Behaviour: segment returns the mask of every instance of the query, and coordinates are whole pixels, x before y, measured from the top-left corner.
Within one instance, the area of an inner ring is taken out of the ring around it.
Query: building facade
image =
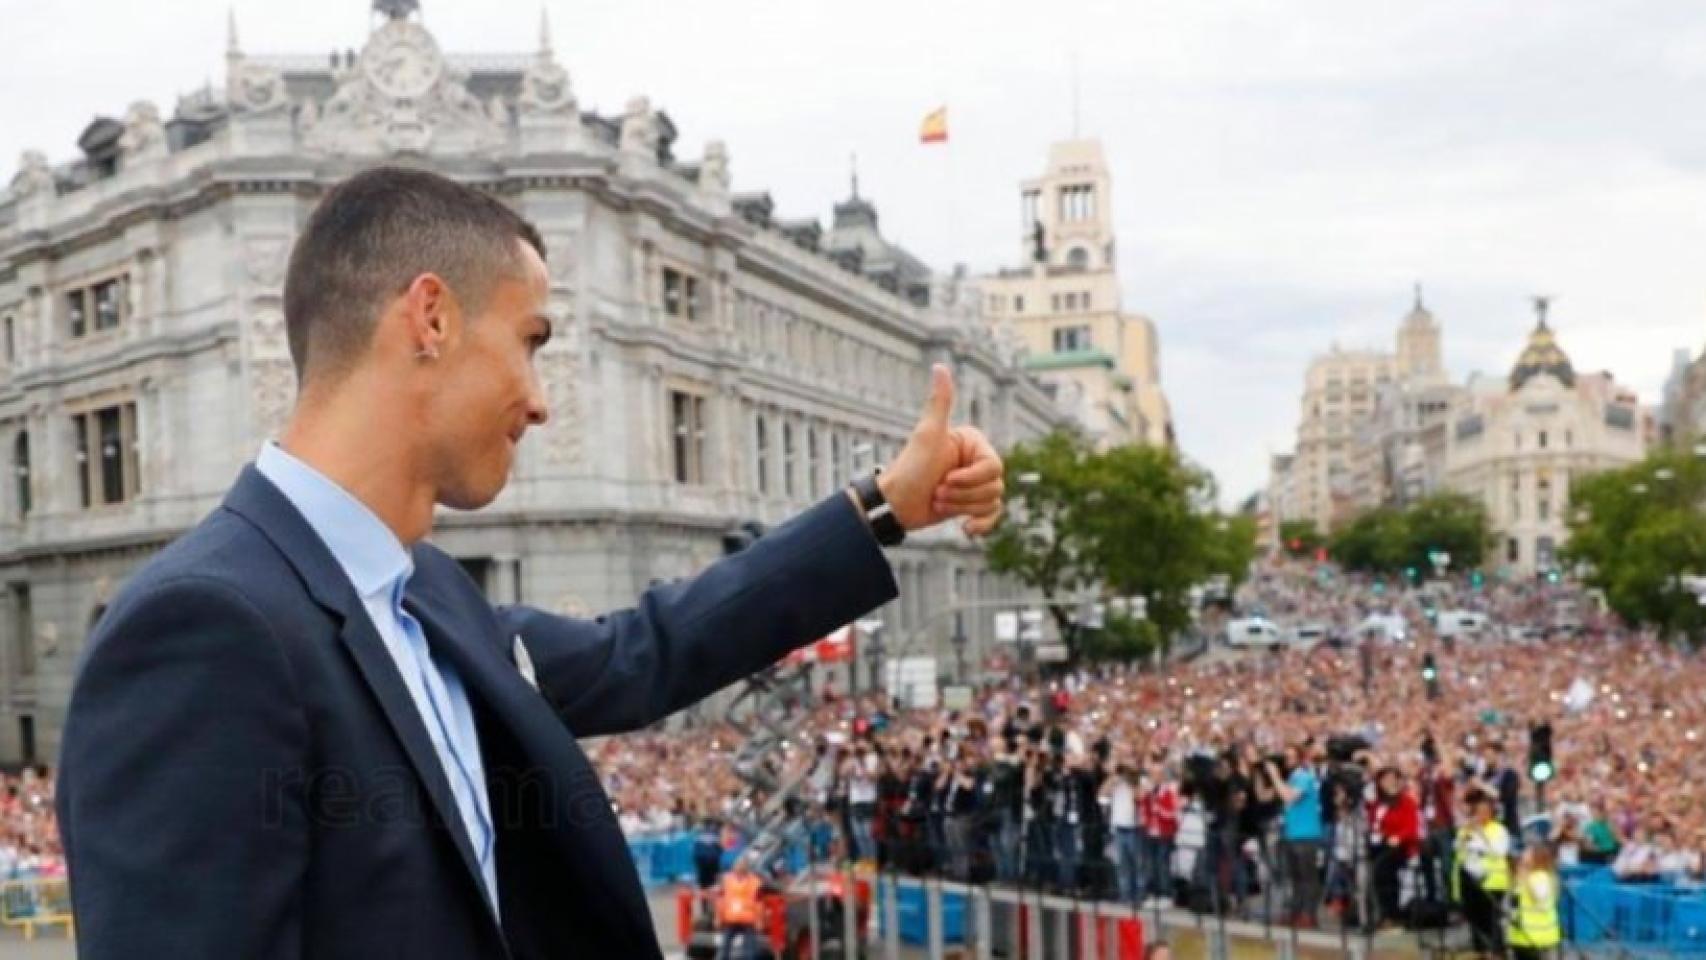
[[[1271,463],[1269,489],[1279,522],[1298,520],[1308,521],[1324,534],[1359,513],[1384,506],[1402,506],[1438,489],[1442,483],[1446,421],[1458,388],[1450,384],[1443,362],[1441,326],[1424,304],[1419,284],[1412,307],[1397,326],[1394,352],[1333,349],[1313,360],[1306,373],[1294,456]]]
[[[1414,305],[1399,325],[1393,379],[1376,387],[1373,410],[1357,428],[1353,470],[1352,499],[1358,511],[1385,506],[1402,508],[1441,489],[1449,414],[1461,388],[1449,382],[1442,360],[1441,327],[1426,307],[1418,284]]]
[[[1706,350],[1692,359],[1688,350],[1676,350],[1673,355],[1672,371],[1666,381],[1657,424],[1660,442],[1668,446],[1685,449],[1706,449],[1702,444],[1706,442]]]
[[[1026,354],[1025,366],[1054,390],[1059,404],[1094,440],[1105,445],[1175,443],[1170,409],[1160,381],[1159,348],[1155,325],[1148,317],[1124,310],[1117,268],[1110,171],[1099,141],[1074,140],[1053,144],[1044,176],[1021,183],[1022,266],[980,278],[986,313],[1004,336],[1019,342]]]
[[[0,511],[0,761],[54,756],[74,667],[89,629],[135,567],[218,505],[224,490],[289,414],[296,385],[285,342],[281,293],[294,235],[329,186],[380,161],[426,166],[495,194],[537,224],[549,249],[552,309],[561,332],[537,357],[553,417],[519,452],[510,485],[492,506],[476,513],[442,513],[434,536],[497,601],[583,614],[628,603],[650,584],[689,575],[720,556],[723,532],[746,519],[775,524],[891,456],[905,442],[926,395],[931,362],[949,363],[959,383],[959,413],[1004,445],[1048,431],[1058,420],[1049,396],[990,335],[978,298],[956,279],[934,277],[862,222],[826,232],[813,220],[779,220],[767,195],[731,193],[729,151],[712,141],[696,159],[680,158],[674,123],[641,97],[612,117],[581,108],[542,23],[538,50],[514,57],[445,54],[411,3],[379,2],[363,49],[326,56],[249,56],[231,31],[224,88],[185,96],[168,120],[147,101],[88,125],[68,163],[29,151],[0,199],[0,438],[13,469]],[[891,644],[910,636],[949,662],[944,612],[950,605],[1005,595],[977,548],[950,526],[911,539],[893,557],[903,596],[882,612]],[[991,637],[988,616],[966,616],[973,657]]]
[[[1503,381],[1472,381],[1454,408],[1446,448],[1445,486],[1481,500],[1499,540],[1490,564],[1520,575],[1555,569],[1567,534],[1567,510],[1572,483],[1585,475],[1634,463],[1645,456],[1652,417],[1632,391],[1617,384],[1609,374],[1578,375],[1547,322],[1545,299],[1539,299],[1539,320],[1508,378]]]
[[[1391,353],[1363,350],[1344,350],[1335,345],[1329,352],[1313,359],[1306,373],[1294,461],[1290,465],[1290,515],[1281,515],[1281,521],[1300,520],[1310,521],[1324,534],[1355,513],[1359,505],[1358,486],[1366,481],[1371,465],[1359,446],[1363,426],[1373,412],[1379,391],[1394,381],[1396,361]]]

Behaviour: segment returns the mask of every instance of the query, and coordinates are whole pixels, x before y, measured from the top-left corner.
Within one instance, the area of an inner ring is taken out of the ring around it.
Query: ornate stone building
[[[1118,277],[1110,169],[1098,140],[1073,140],[1053,144],[1044,176],[1020,184],[1023,225],[1021,243],[1024,266],[999,272],[979,280],[988,315],[1003,335],[1023,345],[1026,367],[1047,382],[1061,409],[1092,438],[1105,445],[1129,443],[1173,445],[1176,441],[1170,408],[1160,381],[1160,348],[1154,323],[1146,316],[1125,311]]]
[[[224,88],[184,96],[169,119],[146,101],[88,126],[70,163],[29,151],[0,197],[0,436],[11,471],[0,511],[0,760],[54,756],[73,669],[90,625],[136,565],[217,506],[224,489],[287,415],[295,393],[280,304],[287,255],[298,228],[330,184],[379,161],[424,165],[494,193],[539,225],[550,249],[551,305],[562,332],[538,358],[553,420],[522,447],[509,488],[488,510],[441,516],[436,537],[494,597],[580,614],[628,602],[652,582],[686,576],[718,557],[727,529],[747,519],[776,523],[898,450],[922,405],[931,361],[950,363],[960,384],[961,413],[1004,444],[1046,431],[1056,419],[1049,398],[990,337],[972,295],[880,241],[873,209],[854,241],[833,244],[815,220],[778,220],[766,194],[732,194],[728,149],[712,141],[696,159],[682,159],[671,119],[640,97],[614,117],[583,109],[542,25],[538,50],[518,56],[459,56],[442,51],[410,0],[382,0],[363,49],[329,56],[250,56],[231,30]],[[894,561],[904,596],[883,614],[892,639],[927,632],[948,663],[944,606],[1000,593],[976,547],[948,528],[911,540]],[[987,617],[966,617],[974,654],[990,635]]]
[[[1587,474],[1628,464],[1644,458],[1653,415],[1643,408],[1632,390],[1618,385],[1608,373],[1578,374],[1547,323],[1545,298],[1537,298],[1539,319],[1523,352],[1505,381],[1472,381],[1453,409],[1444,469],[1446,486],[1482,500],[1499,539],[1489,565],[1524,574],[1555,568],[1567,534],[1566,515],[1572,482]]]

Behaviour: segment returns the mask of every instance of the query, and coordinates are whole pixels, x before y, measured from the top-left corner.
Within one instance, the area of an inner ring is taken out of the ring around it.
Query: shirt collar
[[[406,582],[414,570],[411,556],[392,531],[367,506],[322,473],[270,441],[265,444],[254,466],[294,505],[329,550],[361,597],[368,598],[400,582]]]

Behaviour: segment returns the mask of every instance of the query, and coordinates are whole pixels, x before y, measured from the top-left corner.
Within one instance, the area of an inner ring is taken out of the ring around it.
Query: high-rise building
[[[1274,461],[1270,492],[1282,481],[1289,496],[1275,504],[1286,510],[1277,521],[1308,520],[1325,534],[1355,514],[1378,507],[1406,504],[1438,488],[1444,449],[1444,425],[1457,388],[1450,384],[1443,364],[1441,326],[1425,304],[1418,284],[1413,305],[1397,326],[1394,352],[1334,349],[1314,359],[1306,374],[1294,460],[1285,464],[1285,477],[1278,477],[1279,460]]]
[[[1425,385],[1447,379],[1442,357],[1441,328],[1430,311],[1424,306],[1421,285],[1417,283],[1413,307],[1400,324],[1397,339],[1395,379],[1415,385]]]
[[[1099,141],[1078,139],[1053,144],[1044,175],[1021,184],[1021,265],[980,279],[986,314],[997,328],[1020,342],[1026,353],[1025,367],[1054,389],[1058,403],[1101,443],[1173,444],[1174,434],[1170,409],[1160,381],[1159,346],[1154,324],[1147,316],[1125,311],[1117,272],[1110,171]]]
[[[1280,520],[1308,520],[1325,534],[1357,508],[1358,431],[1373,412],[1378,391],[1394,379],[1395,360],[1393,354],[1367,350],[1345,350],[1336,345],[1327,353],[1314,358],[1306,372],[1294,462],[1290,465],[1291,513]]]
[[[1353,500],[1358,511],[1384,506],[1404,507],[1441,489],[1449,412],[1462,389],[1449,381],[1442,363],[1441,327],[1425,305],[1418,284],[1413,307],[1398,326],[1394,379],[1377,387],[1373,410],[1357,428],[1353,470]]]
[[[549,252],[550,306],[562,332],[536,358],[552,421],[522,446],[506,492],[485,511],[439,516],[435,538],[496,601],[585,614],[630,602],[652,583],[686,576],[721,555],[722,535],[741,520],[778,521],[890,457],[906,441],[928,390],[930,362],[955,368],[961,414],[1005,446],[1058,424],[1052,401],[993,338],[955,279],[939,277],[882,237],[870,202],[836,212],[835,227],[777,218],[768,195],[731,193],[729,152],[717,141],[687,159],[670,117],[638,98],[612,116],[580,105],[543,25],[537,50],[510,56],[445,53],[409,1],[384,0],[360,51],[314,56],[251,56],[230,36],[225,86],[184,96],[169,119],[147,101],[89,123],[71,160],[30,152],[0,195],[0,438],[12,472],[0,503],[0,762],[54,755],[73,670],[88,630],[135,567],[218,505],[225,489],[288,415],[296,392],[281,303],[287,258],[300,225],[330,186],[361,167],[396,159],[440,171],[501,198],[539,226]],[[882,612],[892,642],[951,661],[945,606],[1004,593],[976,547],[949,526],[912,539],[892,557],[903,597]],[[975,664],[993,632],[985,610],[963,618]]]

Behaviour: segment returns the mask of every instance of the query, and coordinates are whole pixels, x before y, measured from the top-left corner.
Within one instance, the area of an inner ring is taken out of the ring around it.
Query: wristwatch
[[[876,480],[876,472],[855,479],[852,484],[853,490],[862,507],[867,522],[880,546],[889,547],[898,545],[905,540],[905,531],[894,515],[892,508],[887,502]]]

